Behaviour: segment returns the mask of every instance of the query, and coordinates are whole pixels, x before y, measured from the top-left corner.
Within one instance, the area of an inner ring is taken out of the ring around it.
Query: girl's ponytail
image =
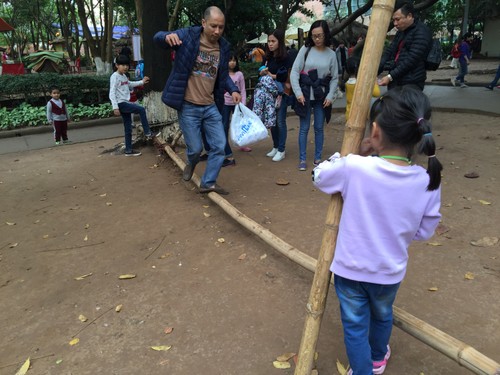
[[[442,165],[437,158],[435,153],[436,149],[436,146],[432,135],[430,122],[424,118],[417,118],[417,125],[422,135],[422,139],[418,146],[418,154],[424,154],[428,156],[428,163],[427,172],[429,176],[429,181],[428,190],[436,190],[440,186],[441,180],[441,172],[443,168]]]

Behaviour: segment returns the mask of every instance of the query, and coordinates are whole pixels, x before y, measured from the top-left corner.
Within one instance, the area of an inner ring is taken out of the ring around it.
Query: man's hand
[[[172,47],[175,46],[180,46],[182,43],[182,41],[181,41],[176,33],[172,33],[167,35],[166,34],[165,40],[168,45]]]
[[[119,109],[114,109],[113,112],[115,116],[120,116],[120,112]]]
[[[146,84],[150,82],[150,78],[148,76],[144,76],[143,81],[144,84]]]
[[[381,78],[378,81],[378,85],[381,86],[386,86],[391,82],[388,76],[385,76]]]
[[[241,97],[240,93],[236,92],[233,92],[231,95],[233,100],[235,104],[239,104],[241,101]]]
[[[296,98],[297,102],[301,104],[301,105],[305,105],[305,98],[304,96],[300,96]]]

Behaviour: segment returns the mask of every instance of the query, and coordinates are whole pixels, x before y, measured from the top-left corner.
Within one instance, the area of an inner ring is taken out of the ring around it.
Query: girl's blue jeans
[[[335,288],[340,304],[341,317],[344,333],[344,341],[350,365],[353,370],[354,375],[373,375],[373,362],[384,360],[392,330],[393,320],[393,313],[392,308],[400,283],[388,285],[384,285],[365,282],[359,282],[334,275]]]
[[[321,160],[324,140],[324,125],[325,119],[323,105],[323,100],[311,100],[307,108],[305,116],[300,118],[299,143],[299,153],[300,161],[305,161],[307,153],[307,138],[310,127],[311,111],[314,116],[315,151],[314,160]]]

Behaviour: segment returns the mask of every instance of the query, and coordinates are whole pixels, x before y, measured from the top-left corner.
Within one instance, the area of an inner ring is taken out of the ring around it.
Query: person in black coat
[[[413,4],[407,1],[397,1],[392,20],[395,26],[398,30],[393,41],[384,52],[379,67],[379,74],[384,70],[388,70],[388,74],[379,80],[379,86],[388,86],[388,89],[411,84],[416,86],[423,90],[425,84],[426,76],[425,62],[432,44],[432,35],[428,27],[421,21],[415,18],[415,12]]]

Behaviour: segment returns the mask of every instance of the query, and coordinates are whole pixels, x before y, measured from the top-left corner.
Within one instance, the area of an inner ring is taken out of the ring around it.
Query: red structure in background
[[[14,31],[15,29],[4,20],[5,19],[0,18],[0,32]]]

